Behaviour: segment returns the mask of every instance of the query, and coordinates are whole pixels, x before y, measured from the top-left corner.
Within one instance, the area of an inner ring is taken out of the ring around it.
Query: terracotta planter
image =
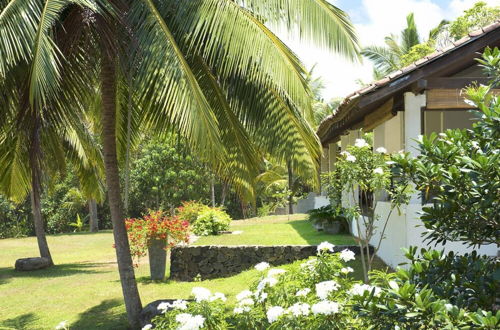
[[[165,276],[166,266],[167,251],[166,250],[166,240],[153,240],[148,248],[149,261],[150,269],[150,275],[152,280],[164,280]]]

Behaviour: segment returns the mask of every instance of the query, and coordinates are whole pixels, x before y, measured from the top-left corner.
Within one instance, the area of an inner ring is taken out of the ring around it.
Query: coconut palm
[[[403,65],[401,60],[404,55],[409,53],[412,48],[413,47],[423,42],[422,38],[418,31],[414,18],[414,14],[410,13],[406,18],[407,25],[405,29],[402,30],[400,36],[392,34],[385,38],[385,42],[386,46],[368,46],[363,48],[361,52],[362,55],[372,61],[374,65],[374,78],[379,79],[401,68]],[[432,43],[448,22],[444,19],[438,26],[429,32],[428,41]]]
[[[124,221],[119,179],[118,156],[127,144],[127,126],[137,135],[141,126],[142,134],[160,135],[173,131],[187,139],[195,151],[214,167],[217,173],[249,198],[252,194],[251,183],[257,172],[261,153],[271,154],[274,158],[291,162],[296,173],[308,175],[315,174],[322,146],[303,116],[311,114],[310,93],[304,78],[306,72],[299,60],[271,31],[266,24],[301,30],[301,36],[350,58],[357,57],[356,37],[346,14],[324,0],[180,0],[161,1],[151,0],[130,1],[42,0],[0,0],[0,79],[6,80],[19,63],[28,63],[31,67],[28,85],[30,107],[39,110],[54,105],[68,105],[67,97],[97,90],[100,97],[104,166],[120,277],[129,321],[133,328],[138,326],[141,303],[135,280]],[[73,90],[63,80],[78,81],[79,90]],[[58,118],[64,123],[64,111]]]

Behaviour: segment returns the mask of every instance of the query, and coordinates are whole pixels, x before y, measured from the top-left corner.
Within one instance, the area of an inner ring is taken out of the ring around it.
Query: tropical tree
[[[236,187],[240,194],[252,197],[251,182],[257,172],[261,151],[283,161],[289,161],[297,174],[316,173],[321,147],[312,129],[303,118],[311,112],[310,93],[304,78],[305,72],[299,60],[271,31],[264,23],[285,26],[290,30],[300,28],[301,36],[354,59],[357,55],[356,37],[346,14],[324,0],[298,0],[285,2],[278,0],[185,0],[167,1],[143,0],[139,1],[35,0],[0,0],[0,76],[2,82],[8,79],[22,62],[30,65],[28,91],[30,108],[38,111],[47,109],[54,104],[61,113],[58,123],[64,123],[74,112],[68,101],[74,95],[82,96],[75,103],[90,102],[89,94],[97,91],[101,106],[102,138],[105,173],[119,272],[129,321],[132,327],[137,328],[142,306],[137,288],[124,221],[120,187],[118,157],[127,142],[127,132],[138,132],[138,127],[147,134],[160,136],[173,131],[186,139],[193,150],[204,157],[218,173]],[[8,84],[3,84],[9,94],[7,100],[16,99],[16,91]]]
[[[386,46],[367,46],[362,49],[361,54],[373,62],[374,66],[374,78],[379,79],[389,74],[410,63],[414,58],[418,59],[434,51],[434,41],[437,36],[448,23],[445,19],[435,28],[430,31],[427,41],[423,42],[416,25],[413,12],[406,17],[407,27],[401,31],[400,36],[392,34],[384,38]]]

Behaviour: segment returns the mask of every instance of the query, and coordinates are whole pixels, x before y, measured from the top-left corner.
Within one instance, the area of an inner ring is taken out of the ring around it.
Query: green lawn
[[[9,239],[0,240],[0,329],[53,329],[61,321],[68,320],[72,329],[125,329],[126,320],[112,242],[112,235],[109,231],[93,234],[69,234],[49,236],[48,240],[56,266],[50,269],[31,272],[17,272],[13,270],[15,259],[37,255],[36,238]],[[187,298],[193,286],[205,286],[212,290],[226,293],[231,301],[237,293],[246,288],[257,275],[257,271],[250,270],[228,278],[193,283],[168,281],[164,283],[152,283],[147,280],[148,266],[144,258],[136,273],[143,304],[162,298]],[[256,244],[308,244],[314,244],[322,240],[326,236],[310,231],[301,220],[288,221],[282,217],[275,217],[261,220],[249,220],[236,223],[232,228],[239,228],[247,233],[244,241]],[[234,237],[240,240],[245,236],[241,235],[225,235],[214,238],[203,238],[203,240],[215,240],[228,239],[228,244],[235,244]],[[339,244],[349,242],[349,237],[335,238],[328,239]],[[254,232],[255,226],[264,228],[260,240]],[[359,265],[355,260],[351,266],[358,271],[355,275],[359,277]],[[283,235],[280,230],[286,230],[288,234]]]
[[[229,230],[232,231],[242,231],[242,233],[237,235],[229,234],[202,237],[193,244],[198,245],[316,245],[324,241],[328,241],[337,245],[349,245],[354,244],[352,237],[346,234],[338,235],[331,235],[316,231],[306,219],[307,215],[301,214],[288,216],[272,216],[233,221]]]

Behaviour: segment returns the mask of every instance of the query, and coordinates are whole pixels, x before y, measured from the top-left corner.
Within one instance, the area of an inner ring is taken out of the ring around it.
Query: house
[[[383,146],[390,152],[406,151],[418,156],[416,140],[418,136],[435,132],[442,132],[447,129],[472,127],[474,115],[470,113],[471,106],[464,102],[464,97],[461,93],[461,89],[475,82],[484,84],[488,81],[474,59],[488,46],[492,48],[500,46],[500,20],[492,24],[472,33],[444,49],[431,54],[408,66],[347,96],[336,112],[325,119],[319,127],[317,133],[325,150],[321,165],[321,171],[326,172],[333,168],[339,153],[343,151],[365,132],[373,132],[373,149]],[[426,229],[420,226],[419,213],[422,209],[422,200],[416,193],[400,215],[396,211],[390,216],[385,238],[379,251],[379,256],[391,267],[405,261],[401,248],[412,246],[425,247],[421,234]],[[381,199],[376,201],[376,213],[385,220],[390,208],[390,202]],[[464,245],[457,241],[441,246],[446,250],[461,252],[469,251]],[[479,248],[480,254],[497,255],[498,246],[490,245]]]

